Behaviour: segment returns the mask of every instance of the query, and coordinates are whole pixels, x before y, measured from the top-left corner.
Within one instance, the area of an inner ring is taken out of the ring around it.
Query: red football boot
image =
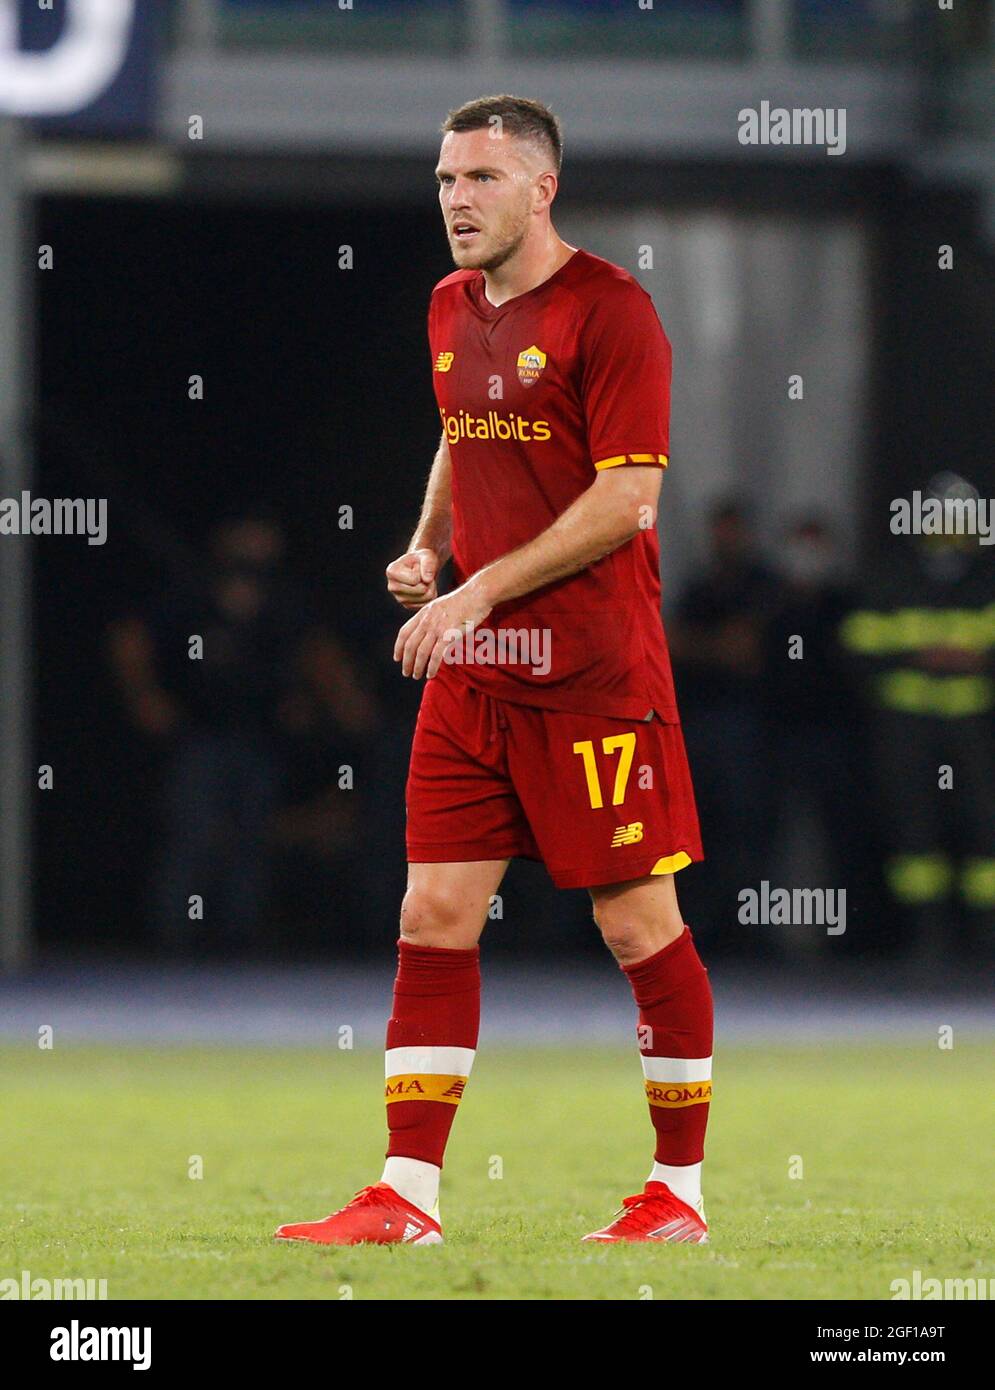
[[[404,1243],[421,1246],[443,1243],[442,1231],[438,1222],[402,1197],[390,1185],[379,1183],[361,1189],[345,1207],[321,1220],[283,1225],[274,1233],[277,1238],[332,1245],[340,1245]]]
[[[623,1199],[623,1207],[616,1219],[604,1228],[586,1235],[582,1240],[607,1242],[624,1241],[657,1241],[673,1243],[708,1243],[707,1225],[701,1213],[677,1197],[665,1183],[649,1181],[643,1193]]]

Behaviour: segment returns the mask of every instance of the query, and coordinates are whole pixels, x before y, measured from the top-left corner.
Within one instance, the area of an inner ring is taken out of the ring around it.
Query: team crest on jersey
[[[535,383],[541,374],[547,362],[547,355],[534,344],[519,353],[517,361],[517,374],[522,385],[528,387]]]

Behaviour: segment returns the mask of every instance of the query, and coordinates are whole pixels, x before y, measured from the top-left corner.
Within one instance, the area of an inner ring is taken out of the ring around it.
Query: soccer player
[[[678,906],[673,874],[703,855],[661,616],[656,507],[668,446],[671,350],[649,296],[626,270],[560,239],[550,219],[562,163],[559,120],[540,102],[498,95],[473,101],[448,114],[436,173],[446,232],[457,269],[436,285],[429,309],[430,354],[442,432],[410,550],[387,567],[388,590],[412,615],[400,629],[394,653],[405,676],[426,680],[413,741],[407,789],[408,886],[401,910],[399,962],[386,1040],[387,1159],[381,1179],[324,1220],[283,1225],[276,1236],[326,1244],[442,1242],[438,1187],[448,1136],[475,1060],[480,1010],[479,937],[511,857],[542,859],[557,887],[587,887],[604,941],[629,980],[638,1011],[637,1034],[656,1156],[642,1192],[625,1199],[616,1219],[584,1240],[702,1242],[708,1237],[700,1183],[711,1090],[712,1000],[708,977]],[[457,587],[440,597],[438,573],[451,557]]]

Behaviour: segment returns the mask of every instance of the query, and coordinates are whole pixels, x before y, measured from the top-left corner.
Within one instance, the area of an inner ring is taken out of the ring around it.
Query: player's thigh
[[[690,776],[679,725],[657,721],[632,721],[594,715],[508,707],[509,764],[514,786],[543,860],[557,886],[567,888],[630,884],[644,878],[668,876],[703,856]]]
[[[464,681],[455,668],[444,665],[424,690],[413,742],[406,789],[406,846],[408,863],[447,865],[504,861],[536,851],[520,802],[510,779],[494,701]]]
[[[453,949],[469,949],[477,944],[487,920],[493,896],[497,891],[508,867],[508,859],[460,862],[426,863],[409,862],[407,888],[401,909],[401,937],[412,944]]]

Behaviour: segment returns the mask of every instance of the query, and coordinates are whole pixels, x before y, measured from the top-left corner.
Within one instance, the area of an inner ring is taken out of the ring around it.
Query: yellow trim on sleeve
[[[615,467],[628,463],[647,464],[656,464],[666,467],[668,463],[668,456],[661,454],[625,454],[596,461],[594,467],[599,470]]]
[[[686,852],[682,851],[673,855],[660,858],[650,871],[650,875],[659,875],[673,873],[691,864],[692,860]]]

